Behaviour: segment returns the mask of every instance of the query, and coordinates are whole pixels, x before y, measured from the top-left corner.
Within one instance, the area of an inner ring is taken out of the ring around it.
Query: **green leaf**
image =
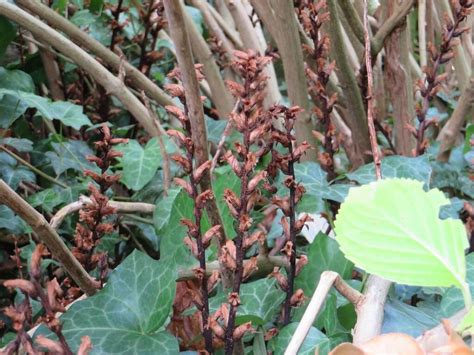
[[[8,146],[12,147],[18,151],[21,152],[28,152],[32,150],[33,148],[33,142],[27,139],[9,138],[1,138],[0,140],[0,144],[8,145]]]
[[[440,312],[443,317],[449,317],[453,315],[464,307],[464,302],[462,292],[458,288],[454,288],[447,289],[443,296],[440,306]],[[469,285],[469,287],[471,294],[474,294],[474,254],[472,253],[466,256],[466,280]]]
[[[430,185],[430,181],[432,169],[429,163],[427,154],[416,158],[399,156],[390,156],[383,159],[381,167],[383,178],[407,178],[422,181],[428,186]],[[375,181],[375,171],[374,164],[370,163],[361,167],[352,173],[347,174],[348,178],[360,184],[366,184]]]
[[[0,155],[0,176],[12,189],[16,190],[22,181],[36,182],[36,178],[35,174],[25,167],[17,163],[15,159],[5,153],[1,152]]]
[[[224,199],[224,190],[228,189],[232,190],[238,197],[240,194],[240,187],[241,181],[229,167],[225,169],[220,171],[215,172],[216,179],[213,183],[213,187],[215,199],[221,216],[222,217],[223,227],[227,237],[231,239],[236,235],[234,227],[234,219],[230,212],[229,208],[227,204]]]
[[[440,319],[436,319],[420,310],[419,308],[411,306],[401,301],[389,299],[384,308],[384,317],[382,329],[382,333],[388,333],[393,332],[404,333],[416,338],[426,331],[434,327],[439,324]]]
[[[176,283],[176,266],[171,259],[156,261],[138,251],[134,251],[128,258],[113,271],[106,286],[98,294],[76,303],[60,318],[63,323],[63,333],[75,353],[83,336],[90,336],[93,347],[90,354],[177,354],[179,350],[177,339],[164,329],[165,322],[170,314],[175,293]]]
[[[17,119],[25,112],[28,107],[28,105],[19,99],[15,96],[9,95],[0,95],[0,128],[9,128],[15,121]]]
[[[463,333],[464,331],[468,331],[472,334],[473,333],[474,323],[474,307],[472,307],[469,311],[464,317],[460,324],[456,327],[456,331]]]
[[[0,16],[0,33],[2,34],[0,37],[0,58],[2,58],[7,48],[10,43],[16,36],[16,28],[8,19],[3,16]]]
[[[22,71],[18,70],[8,70],[0,66],[0,88],[5,89],[22,91],[26,93],[35,93],[35,85],[33,80],[30,75]]]
[[[349,187],[347,185],[337,184],[329,184],[327,181],[327,173],[322,169],[320,165],[314,162],[305,162],[296,164],[295,169],[296,180],[301,183],[305,187],[306,192],[302,200],[298,205],[298,212],[317,213],[325,210],[323,199],[332,200],[338,202],[342,202],[346,195]],[[282,193],[287,193],[284,189]]]
[[[467,302],[470,297],[465,279],[466,269],[464,251],[468,246],[465,229],[460,220],[448,219],[442,220],[438,217],[441,206],[449,204],[449,200],[437,188],[426,192],[423,188],[423,182],[406,179],[385,179],[359,187],[353,187],[340,209],[335,222],[336,239],[347,258],[366,271],[398,283],[410,285],[447,287],[454,285],[461,288]]]
[[[281,308],[281,305],[285,298],[285,294],[281,290],[277,284],[275,279],[270,279],[267,278],[247,283],[241,284],[240,296],[241,304],[238,310],[236,321],[239,324],[251,321],[253,325],[263,325],[276,319]],[[227,301],[228,295],[226,292],[219,292],[217,296],[210,298],[210,307],[211,311],[216,311],[221,305]]]
[[[93,154],[93,152],[84,141],[68,140],[70,141],[55,143],[51,143],[52,147],[54,151],[49,151],[45,154],[50,160],[52,166],[56,174],[59,175],[69,169],[72,169],[79,172],[83,172],[85,169],[92,170],[97,170],[96,166],[87,160],[86,157]]]
[[[304,293],[307,297],[311,296],[316,288],[322,273],[327,270],[331,270],[337,272],[343,279],[350,278],[353,270],[353,264],[345,258],[343,253],[339,249],[338,243],[333,239],[328,237],[320,232],[310,246],[308,254],[308,263],[301,271],[296,280],[295,287],[303,289]]]
[[[35,108],[38,114],[47,119],[51,120],[56,119],[61,121],[65,125],[78,130],[83,126],[91,126],[92,124],[87,116],[83,112],[83,107],[64,101],[59,101],[53,102],[46,98],[26,92],[6,89],[0,89],[0,99],[6,96],[13,96],[14,98],[15,105],[18,106],[18,101],[30,108]]]
[[[28,198],[28,202],[34,207],[41,207],[44,211],[48,212],[52,212],[54,208],[64,202],[64,197],[66,197],[62,191],[58,191],[58,189],[54,188],[49,188],[32,195]],[[60,189],[63,190],[65,189]]]
[[[25,222],[21,218],[14,214],[14,213],[10,208],[5,205],[0,205],[0,229],[4,229],[8,231],[13,234],[22,234],[26,232],[27,226]]]
[[[123,153],[122,161],[123,169],[121,180],[127,187],[136,191],[142,188],[154,177],[162,158],[157,138],[152,138],[146,145],[144,148],[135,140],[130,140],[128,144],[118,147]]]
[[[187,247],[184,245],[183,240],[187,232],[187,228],[181,223],[181,219],[184,218],[190,219],[193,215],[194,203],[190,197],[183,191],[181,190],[174,200],[172,205],[171,212],[168,222],[159,232],[161,237],[160,246],[160,251],[161,255],[167,255],[174,258],[180,267],[186,266],[190,266],[198,262],[191,255]],[[207,225],[206,221],[203,225]]]
[[[317,329],[313,327],[311,327],[305,339],[298,352],[298,355],[314,355],[316,350],[318,350],[318,354],[326,354],[329,350],[329,340],[326,335]],[[290,323],[290,324],[281,329],[279,333],[275,338],[271,340],[271,345],[275,352],[273,353],[276,355],[283,354],[291,339],[296,330],[298,323]]]
[[[160,231],[168,222],[170,218],[172,209],[174,204],[174,202],[178,195],[181,190],[181,188],[174,187],[168,191],[168,194],[169,195],[158,201],[157,201],[153,216],[154,224],[157,231]]]

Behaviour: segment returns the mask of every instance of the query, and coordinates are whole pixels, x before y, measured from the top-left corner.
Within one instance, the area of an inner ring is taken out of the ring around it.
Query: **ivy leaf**
[[[121,180],[127,187],[136,191],[144,187],[154,177],[162,159],[157,137],[150,139],[144,148],[135,140],[131,140],[126,144],[117,148],[123,152],[122,162],[123,170]]]
[[[28,93],[34,93],[35,89],[35,85],[33,80],[30,75],[22,71],[18,70],[10,70],[0,67],[0,88],[12,90],[17,90],[22,91]]]
[[[324,354],[328,352],[330,343],[326,335],[314,327],[311,327],[305,339],[298,352],[298,355],[305,355]],[[270,345],[274,351],[275,355],[285,354],[284,353],[292,337],[296,330],[298,323],[291,323],[280,330],[279,334],[271,340]]]
[[[173,188],[168,191],[168,194],[169,195],[158,201],[157,201],[153,216],[154,225],[156,230],[159,231],[167,224],[170,218],[174,202],[182,188]]]
[[[247,283],[241,284],[240,296],[241,304],[238,311],[236,322],[240,324],[251,321],[254,326],[263,325],[276,319],[281,308],[281,305],[285,298],[285,295],[277,285],[276,280],[267,278]],[[226,292],[219,292],[217,296],[210,298],[210,309],[213,313],[220,307],[222,303],[226,303],[228,296]]]
[[[427,155],[415,157],[416,158],[399,156],[390,156],[383,159],[381,164],[382,176],[385,178],[407,178],[422,181],[429,187],[432,170]],[[374,162],[363,166],[351,173],[346,174],[348,178],[362,185],[375,181],[375,173]]]
[[[0,140],[0,144],[8,145],[8,146],[12,147],[18,151],[21,152],[28,152],[32,150],[33,148],[33,142],[27,139],[12,138],[10,137],[8,138],[1,138]]]
[[[397,333],[405,333],[415,338],[421,335],[423,332],[428,330],[439,324],[440,320],[433,317],[425,313],[418,308],[409,305],[401,301],[389,299],[389,300],[384,307],[384,318],[382,328],[382,333],[389,333],[393,332]]]
[[[113,271],[106,286],[96,295],[75,303],[60,319],[63,323],[63,332],[74,353],[78,349],[82,336],[90,336],[93,347],[90,354],[178,354],[179,350],[177,339],[163,328],[171,310],[176,288],[176,267],[173,261],[169,258],[157,262],[139,251],[135,251]],[[49,333],[44,327],[39,333]]]
[[[160,247],[160,251],[161,255],[167,255],[175,259],[178,266],[183,267],[189,267],[198,262],[191,255],[187,247],[184,245],[183,240],[187,232],[187,228],[180,221],[184,218],[189,219],[193,217],[194,202],[185,192],[181,190],[174,200],[173,203],[170,216],[167,223],[159,232],[161,236]],[[205,217],[203,217],[202,224],[202,230],[207,230],[209,226]]]
[[[230,168],[231,167],[226,167],[225,169],[215,172],[216,179],[213,184],[214,194],[217,206],[220,212],[222,219],[224,229],[227,237],[232,239],[236,234],[234,227],[234,219],[230,212],[229,208],[227,204],[224,199],[224,190],[228,189],[232,190],[238,197],[240,194],[240,187],[241,181]]]
[[[443,296],[440,306],[440,312],[443,317],[449,317],[461,310],[464,306],[464,302],[462,292],[458,288],[454,288],[447,289]],[[471,294],[474,294],[474,254],[472,253],[466,256],[466,280],[469,285],[469,287]]]
[[[52,188],[48,188],[30,196],[28,200],[32,207],[36,207],[40,206],[44,211],[48,212],[52,212],[54,208],[64,202],[64,197],[66,197],[62,191],[58,191],[58,189]],[[63,188],[59,190],[64,190]]]
[[[46,152],[46,156],[50,159],[51,164],[56,174],[59,175],[69,169],[72,169],[79,172],[83,172],[85,169],[92,170],[97,170],[96,166],[87,160],[86,157],[93,154],[93,152],[84,141],[69,140],[69,141],[57,143],[51,143],[54,152],[50,151]]]
[[[65,125],[78,130],[83,126],[91,126],[92,124],[87,116],[83,112],[83,107],[64,101],[59,101],[53,102],[48,99],[31,93],[7,89],[0,88],[0,100],[6,96],[13,96],[15,105],[18,106],[18,102],[30,108],[35,108],[40,115],[45,118],[50,120],[57,119],[61,121]]]
[[[368,272],[379,275],[394,282],[410,285],[447,287],[454,285],[462,289],[467,301],[470,299],[468,287],[465,280],[466,270],[464,251],[468,246],[465,229],[460,220],[449,219],[441,220],[439,216],[440,207],[450,203],[440,190],[435,189],[425,192],[423,188],[424,182],[406,179],[384,179],[364,186],[352,188],[340,209],[335,222],[336,239],[347,258]]]
[[[5,153],[1,152],[0,155],[0,176],[12,189],[16,190],[22,181],[36,182],[36,178],[35,174],[25,167],[18,164],[15,159]]]
[[[303,289],[305,295],[309,297],[312,295],[319,281],[321,275],[324,271],[329,270],[337,272],[343,279],[347,279],[351,277],[353,266],[352,262],[346,259],[344,255],[339,249],[338,243],[334,239],[327,237],[324,233],[319,233],[313,242],[310,246],[308,254],[308,264],[304,266],[300,273],[296,279],[295,287]]]
[[[13,234],[23,234],[28,228],[25,222],[13,212],[10,208],[5,205],[0,205],[0,229],[4,229],[8,231]]]

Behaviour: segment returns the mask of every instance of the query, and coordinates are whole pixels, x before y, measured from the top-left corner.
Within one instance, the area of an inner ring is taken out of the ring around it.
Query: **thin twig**
[[[31,226],[34,231],[41,239],[51,252],[54,257],[61,262],[65,270],[82,290],[89,295],[93,295],[97,290],[97,282],[93,280],[78,261],[72,254],[63,241],[53,228],[48,223],[43,216],[25,201],[0,178],[0,200],[22,218],[25,222]]]
[[[16,160],[21,164],[25,166],[32,171],[50,182],[55,184],[63,188],[67,188],[69,187],[65,184],[57,180],[35,167],[25,160],[2,145],[0,145],[0,149],[12,157]]]
[[[376,136],[376,132],[374,122],[374,118],[373,113],[374,113],[372,92],[373,90],[373,80],[371,56],[371,46],[368,26],[368,9],[367,0],[364,0],[364,27],[365,49],[365,63],[367,74],[367,114],[369,133],[370,140],[372,152],[373,157],[375,166],[375,172],[377,179],[382,179],[381,166],[381,160],[377,143]]]
[[[318,285],[303,316],[296,329],[285,351],[284,355],[296,355],[307,334],[324,304],[325,300],[331,289],[334,286],[338,292],[356,306],[360,303],[363,298],[361,293],[354,289],[343,280],[338,273],[331,271],[324,271],[321,275]]]
[[[391,282],[376,275],[370,275],[368,279],[363,298],[356,308],[358,317],[354,332],[353,344],[360,344],[369,340],[380,333],[384,314],[384,306]],[[370,138],[371,142],[372,152],[376,166],[376,174],[377,180],[381,180],[382,176],[380,162],[380,158],[376,141],[375,130],[372,113],[372,97],[369,96],[367,101],[369,114],[368,114]],[[364,20],[365,42],[365,49],[367,73],[367,79],[368,83],[367,88],[368,93],[371,94],[372,90],[372,76],[370,54],[370,44],[368,30],[367,0],[364,0]]]
[[[83,208],[83,207],[91,202],[90,198],[84,196],[80,196],[78,201],[73,202],[63,207],[52,217],[50,221],[50,225],[53,229],[57,230],[60,226],[65,218],[70,214],[77,212]],[[118,213],[141,213],[152,214],[155,209],[155,205],[146,203],[134,202],[127,202],[109,201],[108,203],[110,207],[114,208]]]
[[[28,0],[19,0],[15,2],[52,25],[59,30],[67,34],[69,38],[84,48],[90,51],[96,55],[108,65],[118,71],[120,64],[120,57],[116,54],[69,21],[48,7],[42,4],[38,1]],[[145,91],[149,97],[161,105],[174,105],[172,99],[160,88],[130,63],[125,62],[124,67],[127,77],[135,87]],[[73,56],[66,51],[65,54]]]
[[[210,171],[211,177],[218,163],[219,158],[222,152],[225,142],[227,138],[230,134],[233,128],[232,120],[229,118],[220,140],[217,147],[214,157],[213,157],[211,166]],[[235,104],[233,109],[231,113],[237,113],[240,105],[240,99],[238,99]]]

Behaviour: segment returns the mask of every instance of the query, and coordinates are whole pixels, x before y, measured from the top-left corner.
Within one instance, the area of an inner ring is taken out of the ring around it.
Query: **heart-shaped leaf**
[[[176,269],[174,261],[170,258],[156,261],[139,251],[135,251],[113,271],[105,288],[96,295],[74,304],[61,318],[63,325],[63,333],[74,352],[77,350],[83,336],[89,336],[93,346],[91,354],[179,354],[177,339],[162,328],[171,310],[176,288]],[[41,332],[45,332],[44,327]]]
[[[385,179],[359,187],[351,188],[345,202],[342,204],[335,223],[336,239],[347,258],[368,272],[402,284],[436,287],[458,286],[462,290],[466,303],[470,303],[470,296],[468,286],[465,280],[466,274],[466,264],[464,251],[468,246],[465,229],[460,220],[450,219],[440,220],[439,215],[440,207],[449,204],[449,200],[437,189],[424,191],[423,182],[409,179]]]

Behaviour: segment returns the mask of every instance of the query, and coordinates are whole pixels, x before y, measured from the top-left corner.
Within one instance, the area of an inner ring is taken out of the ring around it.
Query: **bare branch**
[[[82,47],[91,51],[118,72],[121,65],[121,60],[119,56],[94,39],[85,32],[57,13],[53,10],[37,1],[31,0],[19,0],[15,2],[34,14],[45,20],[51,25],[68,35],[71,39]],[[174,104],[170,97],[160,88],[155,84],[141,72],[129,63],[122,61],[127,78],[131,80],[132,84],[137,88],[146,92],[148,96],[162,106]],[[71,55],[66,52],[65,55]]]
[[[53,228],[49,225],[45,218],[25,201],[2,180],[0,178],[0,199],[2,203],[9,207],[29,225],[45,244],[52,254],[63,266],[65,270],[82,290],[88,295],[92,295],[97,292],[96,283],[88,274],[77,260],[72,254],[63,241]]]
[[[342,279],[338,273],[331,271],[324,271],[321,275],[318,285],[308,305],[306,310],[293,335],[285,351],[284,355],[296,355],[308,332],[312,326],[324,303],[333,285],[339,293],[346,298],[357,307],[363,296],[361,293],[351,287]]]

